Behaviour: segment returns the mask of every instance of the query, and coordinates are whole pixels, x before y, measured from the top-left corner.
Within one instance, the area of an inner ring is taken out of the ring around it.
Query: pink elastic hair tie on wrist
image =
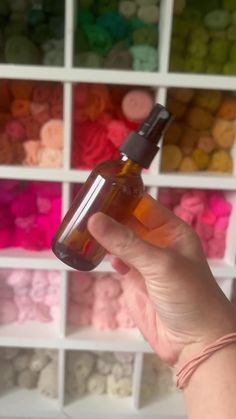
[[[188,362],[176,373],[176,377],[177,381],[176,384],[178,389],[184,389],[190,378],[195,371],[198,367],[200,365],[206,360],[213,354],[217,351],[232,343],[236,342],[236,332],[234,333],[228,334],[220,338],[205,348],[202,353]]]

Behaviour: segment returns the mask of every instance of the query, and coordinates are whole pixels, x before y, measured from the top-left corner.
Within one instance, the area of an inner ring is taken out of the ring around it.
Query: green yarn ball
[[[227,39],[231,41],[236,41],[236,26],[230,26],[227,31]]]
[[[223,9],[226,11],[231,12],[229,13],[236,11],[236,4],[235,0],[223,0]]]
[[[236,63],[236,42],[232,44],[230,50],[230,62],[235,63]]]
[[[228,27],[231,21],[231,17],[229,12],[222,10],[214,10],[206,15],[204,19],[204,24],[205,22],[206,27],[212,30],[223,30]]]
[[[187,53],[197,58],[202,58],[206,57],[208,51],[208,47],[207,44],[197,39],[193,40],[188,44],[187,49]]]
[[[83,8],[79,8],[79,10],[77,18],[77,26],[79,29],[81,25],[90,24],[94,24],[95,20],[95,18],[91,11],[89,9]]]
[[[212,41],[209,46],[209,57],[210,61],[220,64],[224,64],[227,60],[228,57],[230,44],[228,40],[220,39],[216,39]]]
[[[186,39],[191,29],[191,24],[186,21],[181,17],[177,16],[176,18],[175,16],[173,20],[172,35],[177,36],[183,39]]]
[[[158,51],[154,48],[150,46],[138,45],[139,46],[134,46],[130,48],[130,51],[133,57],[133,69],[137,71],[150,71],[148,72],[156,71],[158,68]]]
[[[184,69],[184,60],[181,56],[177,54],[172,54],[170,58],[170,71],[173,72],[182,72]]]
[[[228,62],[224,65],[223,69],[223,73],[226,75],[228,75],[232,76],[236,75],[236,64],[235,62],[231,63],[233,62]]]
[[[223,69],[222,64],[215,63],[213,62],[207,61],[206,66],[206,73],[209,74],[222,74]]]
[[[196,25],[201,24],[202,20],[202,16],[201,12],[197,9],[195,8],[187,7],[186,9],[185,7],[183,14],[182,13],[182,18],[187,22],[193,24],[191,25]]]
[[[212,39],[227,39],[227,32],[223,30],[219,31],[220,30],[216,30],[208,32],[210,33],[211,40]]]
[[[85,33],[87,36],[90,47],[90,49],[100,55],[105,56],[106,56],[112,47],[113,43],[112,39],[108,31],[104,28],[100,26],[96,25],[85,25],[84,28]]]
[[[177,37],[173,37],[175,38],[172,38],[171,47],[171,54],[182,54],[185,52],[186,44],[185,46],[185,41],[182,39]]]
[[[24,36],[16,36],[11,38],[6,42],[4,54],[5,54],[5,59],[7,63],[18,64],[28,64],[35,65],[40,64],[41,60],[41,54],[38,48],[29,39]]]
[[[134,31],[142,27],[145,27],[146,25],[146,23],[142,20],[137,17],[132,17],[134,18],[129,19],[128,23],[129,23],[131,30],[132,31]]]
[[[184,63],[184,71],[191,73],[199,73],[201,74],[205,72],[206,65],[204,60],[203,59],[191,56],[187,56]]]
[[[202,25],[198,25],[198,26],[192,28],[189,35],[189,39],[191,42],[197,40],[203,43],[207,43],[209,39],[210,36],[209,33],[206,28]]]

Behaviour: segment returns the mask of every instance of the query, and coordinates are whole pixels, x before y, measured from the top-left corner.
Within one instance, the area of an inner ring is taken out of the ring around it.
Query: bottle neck
[[[124,164],[122,171],[123,175],[124,173],[135,174],[141,174],[143,168],[137,163],[134,161],[130,159],[124,154],[122,154],[120,158],[120,159]]]

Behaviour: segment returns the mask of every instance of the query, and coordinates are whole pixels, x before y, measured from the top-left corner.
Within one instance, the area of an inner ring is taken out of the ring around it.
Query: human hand
[[[232,307],[218,286],[210,271],[199,240],[196,234],[190,227],[148,195],[145,196],[135,211],[134,215],[129,221],[129,228],[118,223],[102,213],[95,214],[90,219],[88,225],[90,232],[95,238],[110,254],[114,255],[113,266],[124,278],[122,284],[130,312],[138,327],[154,349],[162,359],[177,368],[198,354],[207,345],[222,335],[236,330],[236,325]]]

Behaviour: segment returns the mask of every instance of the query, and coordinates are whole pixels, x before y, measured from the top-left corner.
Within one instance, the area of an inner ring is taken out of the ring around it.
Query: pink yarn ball
[[[26,134],[26,130],[23,124],[17,120],[12,120],[7,123],[5,129],[6,134],[13,139],[21,141],[26,140],[27,136]]]
[[[14,299],[16,306],[18,310],[18,321],[21,323],[31,320],[35,320],[35,307],[34,303],[30,297],[28,296],[16,296]]]
[[[72,272],[71,275],[69,284],[70,286],[70,292],[72,296],[75,294],[83,293],[89,289],[92,284],[93,284],[94,280],[93,274],[84,272]]]
[[[69,294],[71,295],[71,297],[72,301],[82,306],[83,305],[85,305],[92,306],[94,301],[94,294],[93,287],[90,287],[90,288],[83,292],[77,292]]]
[[[99,312],[93,313],[92,318],[92,323],[95,328],[99,330],[112,330],[116,329],[118,325],[115,317],[114,314],[108,311],[104,312],[103,311]]]
[[[129,130],[123,121],[117,120],[113,120],[109,122],[107,126],[108,133],[108,137],[111,142],[118,148],[121,146],[128,136],[131,131]]]
[[[215,230],[224,231],[226,231],[229,223],[229,217],[227,216],[221,216],[217,218],[215,225]]]
[[[0,299],[0,324],[6,325],[14,322],[17,321],[18,315],[18,311],[16,306],[13,301],[5,300]]]
[[[49,284],[48,278],[47,276],[47,272],[43,270],[37,270],[32,272],[32,276],[31,285],[30,295],[33,300],[37,302],[41,302],[44,298],[46,296]]]
[[[9,229],[0,229],[0,249],[2,249],[7,248],[12,246],[12,242],[13,230]]]
[[[211,258],[215,259],[216,258],[223,258],[225,253],[225,240],[223,239],[218,239],[212,238],[214,239],[209,240],[208,245],[208,257]]]
[[[118,298],[117,297],[121,294],[121,287],[119,282],[113,278],[112,274],[106,273],[102,273],[98,275],[98,279],[95,282],[94,286],[94,290],[95,298],[104,299],[102,300]]]
[[[46,297],[45,295],[44,303],[50,307],[54,306],[58,306],[60,303],[60,289],[56,287],[58,286],[52,286],[52,285],[48,287]]]
[[[152,109],[154,105],[154,100],[152,94],[143,89],[133,89],[125,95],[122,101],[122,110],[125,116],[128,120],[135,121],[142,121],[148,116]]]
[[[222,192],[212,192],[209,198],[209,204],[212,210],[215,214],[217,216],[226,216],[231,214],[232,208],[232,204],[226,200]]]
[[[207,241],[211,238],[213,237],[214,230],[214,226],[210,224],[203,224],[201,220],[202,219],[198,219],[195,226],[195,230],[198,235],[202,240],[203,241]]]
[[[19,217],[15,218],[15,226],[19,228],[20,229],[27,230],[31,228],[35,225],[36,221],[36,215],[31,215],[27,217]]]
[[[188,211],[183,208],[179,205],[175,207],[173,211],[176,216],[177,216],[190,225],[192,225],[193,220],[194,220],[194,214]]]
[[[33,271],[32,270],[22,269],[15,269],[17,270],[10,271],[10,272],[6,280],[6,283],[10,286],[16,291],[19,290],[18,294],[21,294],[20,289],[26,290],[25,289],[30,287],[31,284]]]
[[[216,216],[212,210],[208,208],[206,208],[201,215],[200,213],[198,217],[199,222],[205,225],[208,225],[213,226],[215,224],[216,220]]]
[[[34,320],[44,323],[48,323],[52,321],[53,320],[50,311],[50,309],[46,304],[42,303],[36,303],[34,306]]]
[[[204,209],[204,203],[201,197],[193,192],[186,192],[182,197],[180,203],[181,207],[185,210],[190,212],[195,216],[196,216],[201,213]]]
[[[62,120],[58,119],[52,119],[42,126],[40,134],[41,141],[43,146],[48,148],[57,149],[62,149],[64,140],[64,125]]]
[[[52,204],[50,199],[45,197],[37,196],[36,200],[37,204],[37,208],[39,213],[42,214],[47,214],[51,211],[52,207]]]
[[[92,321],[92,310],[90,307],[86,306],[79,306],[71,302],[70,303],[68,311],[68,323],[73,326],[82,327],[90,325]]]
[[[8,205],[1,204],[0,209],[0,229],[9,228],[13,226],[14,222],[14,218],[10,210]]]
[[[42,197],[53,198],[60,197],[61,195],[61,184],[58,182],[51,182],[35,181],[31,181],[29,185],[29,192],[31,192],[37,195]]]
[[[119,328],[124,328],[129,329],[134,328],[136,327],[134,322],[132,318],[130,316],[128,312],[123,309],[119,311],[118,312],[116,316],[116,320]]]
[[[41,144],[40,141],[30,140],[26,141],[25,141],[23,145],[26,156],[25,157],[24,164],[28,166],[37,166],[39,162],[39,153],[41,148]]]
[[[36,214],[37,212],[36,197],[31,194],[27,192],[22,192],[11,204],[11,210],[13,214],[17,217],[27,217],[31,215]]]

